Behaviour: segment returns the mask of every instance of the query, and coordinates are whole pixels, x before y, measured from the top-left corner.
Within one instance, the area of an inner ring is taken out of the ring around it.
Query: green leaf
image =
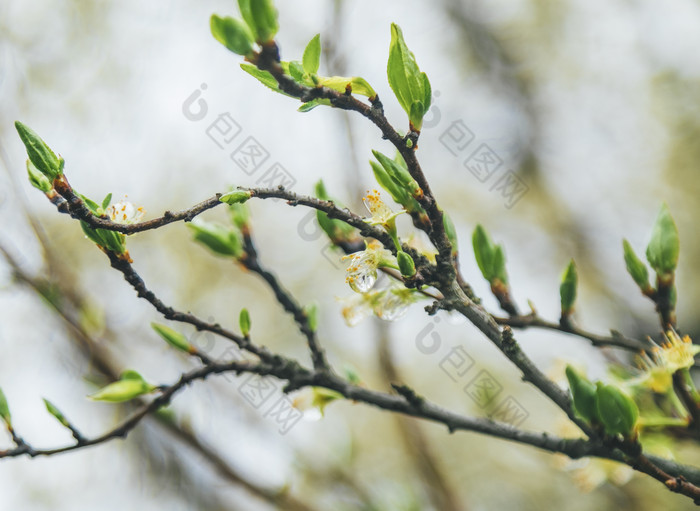
[[[610,435],[620,434],[626,437],[630,437],[634,430],[639,416],[639,410],[634,400],[621,390],[612,385],[608,385],[598,382],[596,392],[598,414],[606,432]]]
[[[572,312],[577,293],[578,278],[575,264],[573,258],[563,273],[560,288],[560,293],[561,309],[562,315],[567,315]]]
[[[122,372],[119,380],[102,388],[97,392],[88,396],[91,400],[96,400],[114,402],[121,402],[130,400],[143,394],[151,392],[158,387],[150,384],[135,370],[127,369]]]
[[[298,109],[298,111],[304,113],[308,112],[312,110],[318,106],[332,106],[332,105],[329,99],[320,98],[318,99],[314,99],[302,104]]]
[[[639,259],[628,241],[624,238],[623,243],[624,258],[628,272],[643,292],[651,291],[651,287],[649,281],[649,274],[646,265]]]
[[[26,164],[29,180],[32,186],[40,190],[45,193],[47,193],[52,190],[53,186],[50,180],[34,166],[34,165],[29,158],[26,162]]]
[[[443,225],[445,229],[445,232],[452,246],[452,255],[455,256],[458,251],[458,238],[456,232],[455,226],[450,217],[447,213],[443,211]]]
[[[312,387],[312,406],[317,407],[319,410],[322,416],[324,415],[326,406],[332,402],[338,400],[344,399],[343,395],[335,391],[321,387]]]
[[[252,192],[247,190],[235,190],[220,196],[219,201],[230,205],[237,204],[241,204],[245,202],[252,197]]]
[[[12,427],[11,419],[11,415],[6,397],[4,393],[0,387],[0,417],[5,423],[8,427]]]
[[[141,374],[136,371],[132,369],[125,369],[120,375],[120,380],[134,380],[145,381]]]
[[[250,333],[251,325],[251,319],[248,310],[244,307],[239,314],[239,325],[241,332],[244,337],[248,337]]]
[[[231,51],[239,55],[245,56],[254,53],[253,45],[254,39],[249,27],[240,20],[229,17],[220,17],[215,14],[210,17],[210,26],[211,32],[215,39]]]
[[[310,304],[304,308],[304,313],[307,317],[308,325],[311,331],[316,332],[318,329],[318,305],[315,301]]]
[[[374,161],[370,161],[371,166],[376,180],[379,185],[390,194],[394,201],[402,205],[408,203],[409,196],[407,191],[402,186],[395,182],[382,166]]]
[[[260,43],[264,43],[272,40],[276,34],[278,30],[277,12],[271,0],[238,0],[239,9],[244,19],[248,25],[256,41]]]
[[[680,246],[678,229],[671,215],[667,205],[663,203],[653,228],[651,240],[645,253],[650,264],[657,274],[668,274],[673,273],[676,268],[678,260]]]
[[[61,411],[47,399],[43,398],[43,401],[48,412],[62,424],[65,428],[71,429],[69,422],[67,420]]]
[[[215,253],[225,256],[231,256],[237,258],[243,255],[243,248],[238,233],[221,225],[198,220],[187,224],[190,229],[194,232],[194,240],[201,243]]]
[[[589,423],[596,423],[600,421],[597,408],[596,386],[583,376],[578,373],[574,368],[568,365],[565,370],[572,396],[573,408],[577,415]]]
[[[318,84],[329,88],[336,91],[345,93],[349,89],[351,93],[366,96],[370,98],[376,97],[376,92],[364,78],[358,77],[349,77],[334,76],[330,77],[318,77],[317,82]]]
[[[319,225],[329,238],[333,244],[337,244],[345,241],[349,241],[355,237],[355,228],[338,219],[332,219],[323,211],[317,210],[316,215]],[[315,186],[315,196],[322,200],[329,201],[334,200],[328,196],[323,180],[319,180]],[[342,207],[337,201],[334,201],[337,207]]]
[[[243,229],[248,225],[250,218],[250,213],[249,209],[246,204],[239,203],[235,203],[230,205],[229,209],[231,214],[231,219],[234,225],[239,229]]]
[[[249,312],[246,308],[242,308],[239,314],[239,326],[242,334],[245,338],[250,334],[251,324],[251,320]]]
[[[126,378],[122,377],[119,381],[109,384],[96,392],[88,396],[91,399],[96,401],[117,402],[123,402],[131,400],[137,397],[154,391],[157,387],[148,383],[142,378],[130,377]]]
[[[302,63],[298,61],[289,62],[288,72],[296,82],[306,86],[313,86],[314,84],[310,77],[304,70]]]
[[[391,23],[391,41],[387,69],[388,81],[400,104],[409,117],[413,129],[420,131],[423,118],[430,106],[431,100],[431,87],[426,74],[421,72],[416,62],[413,54],[408,48],[404,40],[402,32],[398,25]]]
[[[194,350],[192,345],[187,340],[183,334],[167,326],[153,322],[151,326],[155,332],[159,334],[170,346],[187,353],[192,353]]]
[[[316,197],[321,200],[328,201],[330,200],[326,190],[325,185],[322,179],[316,183],[316,184],[314,189]]]
[[[419,131],[422,124],[422,119],[425,112],[422,100],[416,100],[412,102],[409,111],[409,119],[413,126]]]
[[[81,220],[80,223],[82,229],[86,237],[104,249],[108,250],[117,254],[124,254],[126,251],[126,236],[117,232],[104,229],[95,229],[85,222]]]
[[[482,274],[487,281],[493,285],[497,278],[503,284],[508,284],[508,278],[505,263],[505,254],[501,245],[494,245],[485,229],[481,225],[477,225],[472,236],[472,243],[477,264]]]
[[[477,225],[472,236],[472,242],[477,264],[484,278],[490,282],[494,279],[495,275],[493,271],[493,264],[495,248],[486,231],[481,225]]]
[[[304,51],[302,60],[304,71],[310,75],[317,73],[319,68],[321,51],[320,34],[316,34],[307,45]]]
[[[423,116],[429,110],[432,100],[432,90],[431,85],[427,76],[426,73],[422,72],[421,76],[423,83],[423,94],[422,103],[424,107]]]
[[[505,265],[505,254],[502,246],[500,244],[494,246],[492,267],[492,271],[495,279],[499,280],[504,284],[508,284],[508,278]]]
[[[100,215],[100,205],[99,205],[94,201],[88,197],[79,193],[77,195],[82,199],[88,209],[94,214],[98,216]]]
[[[372,152],[375,157],[380,163],[388,175],[395,181],[397,185],[404,188],[414,197],[421,197],[423,193],[420,187],[408,171],[406,167],[399,164],[385,155],[378,151],[374,150]]]
[[[402,276],[407,277],[411,277],[416,274],[415,264],[411,256],[403,251],[397,251],[397,260],[400,271]]]
[[[258,69],[255,65],[248,63],[243,63],[239,65],[243,70],[258,80],[264,85],[274,91],[289,97],[294,97],[279,89],[278,83],[271,73]]]
[[[109,193],[103,200],[101,206],[102,210],[105,211],[109,206],[111,202],[112,198],[112,193]]]
[[[25,146],[28,156],[31,161],[38,170],[52,182],[54,179],[62,174],[63,162],[37,134],[30,128],[19,121],[15,121],[15,126],[20,138]]]

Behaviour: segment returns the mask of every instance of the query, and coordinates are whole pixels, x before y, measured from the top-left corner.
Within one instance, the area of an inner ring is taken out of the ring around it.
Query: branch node
[[[415,408],[421,408],[425,401],[423,397],[419,395],[412,389],[406,385],[402,384],[396,384],[392,383],[391,385],[394,390],[404,398],[411,405]]]

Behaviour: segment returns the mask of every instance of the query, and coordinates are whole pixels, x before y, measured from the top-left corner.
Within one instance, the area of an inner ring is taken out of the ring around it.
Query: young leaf
[[[248,311],[245,307],[240,311],[239,318],[239,325],[241,332],[244,337],[248,337],[250,332],[251,324],[251,319]]]
[[[310,304],[304,308],[304,314],[306,315],[308,323],[310,330],[316,332],[318,328],[318,305],[315,301]]]
[[[235,190],[221,196],[218,201],[231,205],[244,203],[253,196],[251,191],[245,190]]]
[[[415,264],[411,256],[405,252],[401,251],[397,251],[397,260],[400,271],[402,276],[407,277],[411,277],[416,274]]]
[[[204,245],[212,251],[220,255],[231,256],[238,258],[243,254],[243,248],[238,233],[218,224],[197,220],[186,224],[194,233],[194,239]]]
[[[145,381],[141,374],[136,371],[131,369],[128,369],[123,371],[120,375],[120,380],[132,380]]]
[[[87,208],[94,214],[99,216],[99,211],[100,207],[97,203],[86,196],[78,193],[78,195],[84,202]]]
[[[80,223],[82,229],[86,237],[104,249],[108,250],[117,254],[124,254],[126,251],[126,239],[125,235],[114,231],[102,229],[95,229],[89,226],[86,222],[81,220]]]
[[[111,202],[112,197],[112,193],[108,193],[106,197],[103,200],[101,206],[101,208],[103,211],[107,209],[109,206]]]
[[[123,402],[131,400],[139,396],[152,392],[156,387],[147,383],[144,379],[130,378],[122,379],[106,386],[94,393],[88,396],[91,399],[96,401],[119,402]]]
[[[373,161],[369,161],[371,166],[376,180],[381,187],[389,193],[395,202],[402,205],[408,202],[409,196],[406,190],[402,186],[395,182],[382,166]]]
[[[318,106],[332,106],[329,99],[320,98],[318,99],[314,99],[302,104],[298,109],[298,111],[304,113],[308,112],[312,110]]]
[[[574,410],[578,416],[590,423],[599,422],[597,406],[596,386],[578,373],[572,366],[567,366],[565,370],[572,396]]]
[[[329,238],[335,244],[350,241],[356,238],[355,229],[351,226],[340,220],[331,218],[323,211],[317,210],[316,215],[319,225]],[[317,198],[328,201],[333,200],[327,193],[323,181],[319,180],[315,186],[315,194]],[[335,201],[336,205],[340,205]]]
[[[238,0],[239,9],[245,21],[252,32],[256,41],[260,43],[264,43],[272,40],[276,34],[278,30],[277,12],[272,1],[273,0]]]
[[[235,226],[239,229],[243,229],[248,225],[250,218],[250,212],[246,204],[240,203],[235,203],[230,205],[231,220]]]
[[[191,353],[193,349],[192,345],[187,340],[183,334],[167,326],[153,322],[151,326],[155,332],[159,334],[170,346],[187,353]]]
[[[29,158],[36,168],[52,182],[58,176],[62,174],[63,162],[33,130],[19,121],[15,121],[15,126],[21,140],[25,146]]]
[[[340,92],[345,92],[349,90],[352,93],[369,97],[367,98],[372,98],[376,97],[376,93],[374,90],[366,80],[360,77],[348,77],[334,76],[332,77],[318,77],[317,80],[318,84]]]
[[[332,402],[336,400],[340,400],[344,398],[343,395],[335,391],[321,387],[312,387],[312,406],[317,407],[319,410],[322,416],[324,415],[326,406]]]
[[[411,176],[406,167],[405,167],[378,151],[374,150],[372,152],[375,157],[380,163],[386,172],[398,186],[404,187],[413,197],[420,198],[423,194],[422,190],[413,177]]]
[[[598,415],[606,431],[609,435],[613,435],[620,434],[626,437],[630,437],[634,430],[639,416],[639,410],[633,399],[616,387],[612,385],[606,385],[597,381],[596,398]]]
[[[215,39],[231,51],[239,55],[245,56],[253,53],[253,36],[248,26],[240,20],[229,17],[220,17],[215,14],[210,17],[210,26],[211,32]]]
[[[404,111],[409,115],[409,119],[413,129],[420,131],[424,115],[429,109],[431,101],[431,88],[426,74],[421,72],[416,62],[413,54],[408,48],[404,40],[402,32],[398,25],[391,24],[391,39],[387,73],[389,83]]]
[[[42,173],[35,167],[31,160],[27,159],[26,164],[29,180],[32,186],[42,191],[42,192],[47,193],[53,188],[51,181]]]
[[[572,259],[563,274],[560,286],[560,291],[561,311],[562,315],[567,315],[572,312],[576,297],[578,280],[575,263]]]
[[[320,34],[316,34],[307,45],[304,51],[302,60],[304,71],[310,75],[317,73],[319,68],[321,49]]]
[[[624,258],[628,272],[639,287],[644,293],[651,291],[651,287],[649,281],[649,276],[647,267],[637,256],[628,241],[624,238],[623,243]]]
[[[258,80],[264,85],[274,91],[287,96],[294,97],[284,92],[278,87],[278,83],[274,77],[268,71],[264,71],[259,69],[254,65],[249,63],[243,63],[239,65],[243,70]]]
[[[495,248],[484,228],[480,225],[477,225],[472,237],[472,242],[477,264],[484,278],[490,282],[495,278],[495,274],[493,268]]]
[[[654,226],[651,240],[645,253],[650,264],[657,274],[667,274],[672,273],[676,268],[679,255],[679,236],[677,227],[671,215],[667,205],[663,203]]]
[[[8,404],[7,400],[4,393],[0,387],[0,419],[2,419],[8,427],[12,427],[11,420],[11,415]]]
[[[309,75],[305,71],[301,62],[295,61],[290,61],[288,68],[288,72],[297,83],[308,86],[313,86],[314,84]]]
[[[455,227],[451,219],[447,213],[443,211],[443,223],[445,230],[445,232],[452,246],[452,255],[455,256],[458,251],[458,240]]]
[[[49,413],[53,416],[66,428],[71,429],[71,427],[69,423],[61,411],[48,400],[44,398],[43,399],[46,408]]]
[[[502,245],[494,245],[492,268],[494,279],[498,279],[501,283],[506,284],[508,283],[508,278],[505,265],[505,254]]]

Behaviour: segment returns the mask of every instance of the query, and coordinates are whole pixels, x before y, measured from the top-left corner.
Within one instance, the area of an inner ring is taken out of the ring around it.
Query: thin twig
[[[306,337],[314,368],[318,371],[330,371],[331,369],[326,357],[325,353],[318,340],[316,332],[309,323],[309,319],[305,311],[297,302],[290,292],[283,287],[276,276],[261,265],[255,245],[248,229],[243,229],[245,257],[241,258],[241,263],[249,270],[259,275],[269,286],[275,295],[276,299],[286,312],[292,315],[300,332]]]
[[[554,330],[584,338],[589,340],[593,346],[612,346],[635,352],[646,351],[652,348],[653,344],[649,342],[626,337],[616,332],[609,336],[601,336],[584,330],[573,325],[567,328],[563,327],[558,323],[548,321],[535,314],[506,317],[494,317],[495,321],[501,325],[506,325],[516,329],[539,328]]]

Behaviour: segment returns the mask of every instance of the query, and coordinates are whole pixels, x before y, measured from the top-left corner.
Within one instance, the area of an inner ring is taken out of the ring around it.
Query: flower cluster
[[[366,317],[373,314],[382,319],[389,321],[397,320],[404,315],[409,305],[417,300],[416,291],[400,285],[392,285],[379,289],[374,289],[380,267],[401,270],[400,261],[377,240],[367,241],[365,250],[353,253],[341,259],[351,261],[347,269],[346,281],[357,294],[343,300],[345,304],[342,311],[343,316],[348,326],[354,326]],[[373,189],[362,199],[371,215],[365,222],[383,227],[395,242],[399,255],[407,256],[401,250],[396,231],[395,218],[404,211],[394,212],[382,199],[378,191]]]

